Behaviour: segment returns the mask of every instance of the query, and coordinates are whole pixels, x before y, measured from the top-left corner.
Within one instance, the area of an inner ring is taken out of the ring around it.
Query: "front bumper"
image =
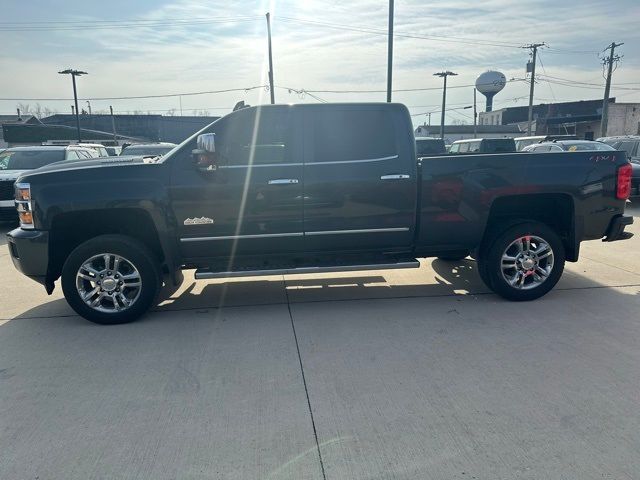
[[[7,233],[7,237],[9,250],[12,261],[16,269],[27,276],[41,284],[46,285],[46,277],[48,266],[49,233],[47,231],[31,230],[26,230],[18,228]]]
[[[628,215],[617,215],[611,220],[603,241],[608,242],[620,240],[624,240],[632,237],[633,233],[624,231],[625,227],[634,223],[633,217]]]

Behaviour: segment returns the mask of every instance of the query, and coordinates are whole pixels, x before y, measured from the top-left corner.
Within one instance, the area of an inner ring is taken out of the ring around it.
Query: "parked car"
[[[590,151],[612,151],[614,148],[601,142],[584,140],[562,140],[558,141],[546,142],[530,145],[524,148],[523,152],[545,153],[550,152],[561,152]]]
[[[100,157],[108,157],[109,155],[107,151],[105,146],[101,144],[83,143],[79,143],[76,145],[83,147],[95,150],[97,153],[99,158]]]
[[[625,151],[627,154],[627,158],[631,161],[633,170],[632,177],[632,195],[640,195],[640,136],[636,135],[634,136],[624,136],[599,138],[598,140],[609,145],[615,149]]]
[[[428,137],[416,137],[416,153],[417,157],[421,157],[426,156],[443,154],[447,152],[444,140],[438,138]]]
[[[132,144],[122,148],[121,155],[136,155],[148,157],[155,156],[161,156],[172,150],[177,145],[173,143],[163,142],[164,143],[142,144]]]
[[[418,268],[421,256],[456,261],[470,254],[477,259],[480,276],[493,291],[511,300],[533,300],[547,293],[559,280],[566,261],[577,261],[582,240],[622,240],[631,235],[623,231],[634,219],[623,214],[630,187],[631,168],[623,152],[613,152],[606,161],[599,161],[589,152],[532,155],[518,154],[438,155],[417,161],[410,114],[404,105],[391,103],[271,105],[239,109],[207,126],[161,159],[102,159],[44,167],[18,178],[17,200],[22,226],[8,233],[9,253],[16,268],[52,292],[57,278],[72,309],[96,323],[113,324],[135,320],[152,305],[165,277],[174,288],[182,282],[182,269],[196,268],[195,279],[382,269]]]
[[[121,146],[105,146],[105,148],[108,154],[108,156],[117,156],[121,154],[122,148]]]
[[[0,153],[0,221],[17,221],[14,199],[14,183],[18,176],[26,171],[38,168],[51,163],[67,160],[89,159],[98,156],[95,150],[74,146],[34,146],[32,147],[15,147],[7,149]]]
[[[518,137],[514,139],[516,146],[516,151],[522,151],[526,147],[534,144],[556,140],[576,140],[579,138],[574,135],[537,135],[539,136],[534,136]]]
[[[466,154],[471,153],[505,153],[516,152],[515,142],[513,138],[480,138],[476,139],[469,139],[459,140],[452,143],[449,153],[462,153]]]

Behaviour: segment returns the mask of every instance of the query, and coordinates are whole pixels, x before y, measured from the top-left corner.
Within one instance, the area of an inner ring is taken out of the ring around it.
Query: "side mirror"
[[[194,163],[200,172],[209,174],[217,170],[217,163],[215,157],[215,133],[201,134],[197,138],[197,148],[192,151]]]
[[[197,149],[205,152],[214,153],[215,151],[215,133],[208,133],[206,134],[202,134],[197,137]]]

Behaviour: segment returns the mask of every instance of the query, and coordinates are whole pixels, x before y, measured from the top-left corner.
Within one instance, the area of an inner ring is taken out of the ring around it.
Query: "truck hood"
[[[157,163],[157,157],[151,158],[144,158],[140,156],[117,156],[115,157],[105,157],[83,160],[74,160],[55,162],[37,169],[23,172],[30,176],[48,173],[97,168],[147,164],[153,164]]]
[[[22,174],[26,172],[28,172],[28,170],[0,170],[0,181],[14,180],[14,181]]]

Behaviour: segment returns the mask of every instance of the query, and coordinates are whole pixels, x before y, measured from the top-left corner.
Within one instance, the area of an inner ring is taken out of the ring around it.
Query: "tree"
[[[22,103],[18,103],[16,106],[20,111],[22,115],[32,115],[39,119],[50,116],[57,113],[59,111],[51,109],[47,107],[42,107],[38,102],[34,105]]]

